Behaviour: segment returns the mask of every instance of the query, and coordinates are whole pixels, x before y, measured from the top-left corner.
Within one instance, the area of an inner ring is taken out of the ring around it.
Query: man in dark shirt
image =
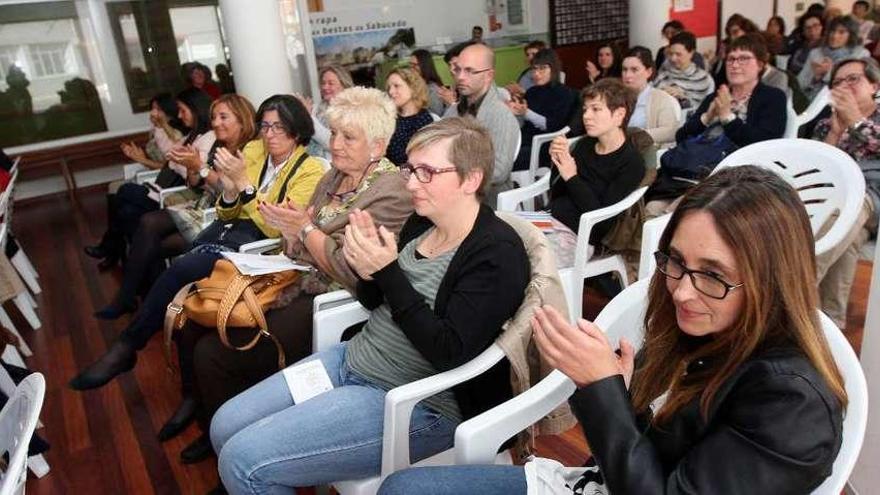
[[[550,208],[552,215],[574,231],[578,231],[580,218],[583,213],[611,205],[621,200],[637,188],[645,173],[644,160],[635,147],[626,137],[625,128],[635,104],[635,96],[618,78],[603,79],[583,91],[584,108],[583,119],[586,135],[570,151],[568,138],[559,136],[551,143],[550,154],[554,166],[551,173]],[[613,227],[615,222],[613,217],[594,226],[590,234],[590,244],[597,245]]]

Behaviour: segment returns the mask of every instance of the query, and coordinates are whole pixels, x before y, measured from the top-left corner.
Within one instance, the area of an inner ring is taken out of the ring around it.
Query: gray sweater
[[[494,149],[495,161],[490,190],[487,195],[486,202],[494,207],[497,194],[512,188],[510,177],[514,159],[518,151],[517,143],[521,135],[518,121],[502,100],[495,85],[488,90],[477,112],[476,118],[490,133]],[[452,117],[459,116],[457,105],[451,105],[445,112],[444,117]]]

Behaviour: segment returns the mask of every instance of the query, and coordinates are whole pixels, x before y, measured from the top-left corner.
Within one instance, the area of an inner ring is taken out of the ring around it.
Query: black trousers
[[[178,334],[177,340],[182,392],[183,396],[192,396],[199,404],[197,419],[204,432],[208,432],[212,417],[223,403],[278,371],[276,345],[269,339],[263,337],[255,347],[247,351],[239,351],[226,347],[220,340],[216,328],[208,328],[188,322]],[[314,296],[302,295],[283,308],[267,311],[266,318],[270,332],[278,338],[285,352],[287,366],[291,365],[311,354],[312,342],[312,303]],[[257,329],[228,328],[228,335],[231,343],[240,346],[251,340],[256,333]]]

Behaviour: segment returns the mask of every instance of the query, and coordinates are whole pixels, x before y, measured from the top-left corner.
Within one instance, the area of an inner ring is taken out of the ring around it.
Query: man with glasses
[[[517,139],[520,133],[518,123],[501,98],[495,85],[494,52],[487,45],[475,44],[463,49],[456,61],[450,66],[459,96],[459,103],[448,108],[443,117],[472,116],[489,130],[494,148],[494,168],[489,190],[484,202],[494,207],[498,193],[508,190],[512,187],[510,176],[517,148]]]

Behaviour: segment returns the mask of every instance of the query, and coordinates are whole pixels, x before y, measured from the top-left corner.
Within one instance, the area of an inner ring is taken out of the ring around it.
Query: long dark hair
[[[196,88],[189,88],[182,91],[176,96],[176,100],[188,107],[196,121],[186,138],[183,144],[190,144],[199,136],[211,130],[211,115],[210,110],[212,101],[209,95],[201,90]]]
[[[422,78],[423,78],[427,84],[434,83],[439,86],[443,86],[443,83],[437,72],[431,53],[424,49],[419,49],[412,52],[412,56],[416,58]]]
[[[600,78],[609,77],[620,77],[622,73],[622,61],[621,52],[618,45],[612,42],[607,42],[600,45],[597,50],[597,61],[596,65],[600,72]],[[611,66],[607,70],[599,66],[598,61],[598,52],[603,48],[609,48],[612,53],[613,61]]]
[[[774,173],[755,166],[744,165],[727,169],[709,177],[689,191],[674,212],[660,239],[659,251],[667,253],[676,229],[686,216],[695,212],[705,212],[712,216],[719,234],[734,253],[743,286],[744,304],[737,321],[711,339],[697,342],[678,327],[672,294],[667,288],[665,275],[656,271],[650,282],[643,357],[634,375],[631,391],[635,410],[642,411],[668,389],[667,401],[654,416],[655,423],[662,424],[687,404],[698,398],[701,413],[706,416],[715,395],[726,381],[743,363],[760,350],[780,344],[797,346],[824,379],[829,389],[846,408],[847,398],[840,372],[836,366],[818,320],[817,312],[818,302],[813,235],[808,215],[798,194],[787,182]],[[710,363],[708,371],[689,375],[684,373],[689,363],[698,358]]]
[[[182,122],[178,116],[178,110],[175,99],[171,94],[172,93],[165,92],[155,95],[150,101],[150,108],[154,102],[157,104],[166,117],[166,119],[171,127],[181,132],[182,135],[190,132],[186,125]]]

